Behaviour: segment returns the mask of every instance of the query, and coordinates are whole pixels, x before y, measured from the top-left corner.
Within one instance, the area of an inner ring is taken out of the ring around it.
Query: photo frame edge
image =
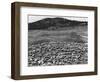
[[[20,22],[19,24],[20,16],[20,8],[16,3],[12,3],[11,6],[11,78],[16,80],[17,79],[20,77],[20,58],[19,60],[20,56]]]

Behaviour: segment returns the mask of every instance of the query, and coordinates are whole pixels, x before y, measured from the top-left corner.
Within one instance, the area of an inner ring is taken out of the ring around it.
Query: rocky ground
[[[35,44],[29,45],[28,50],[28,66],[46,66],[61,65],[68,65],[83,64],[87,64],[88,62],[88,58],[87,54],[88,52],[88,48],[87,43],[70,42],[54,42],[50,41],[52,42],[44,42],[39,44]]]

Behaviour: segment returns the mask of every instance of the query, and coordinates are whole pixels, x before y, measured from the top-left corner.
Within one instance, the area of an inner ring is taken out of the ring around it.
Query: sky
[[[51,16],[43,15],[45,16],[41,15],[28,15],[28,23],[34,22],[45,18],[53,18],[57,17],[64,18],[72,20],[83,21],[88,21],[88,18],[86,17],[80,17],[68,16]]]

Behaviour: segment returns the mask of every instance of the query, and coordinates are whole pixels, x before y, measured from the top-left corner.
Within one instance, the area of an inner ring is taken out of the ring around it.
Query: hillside
[[[71,20],[63,18],[59,18],[58,17],[54,18],[47,18],[34,22],[28,24],[28,30],[47,30],[45,29],[50,30],[63,29],[72,29],[73,27],[77,28],[74,26],[83,26],[89,24],[85,21],[79,21]]]

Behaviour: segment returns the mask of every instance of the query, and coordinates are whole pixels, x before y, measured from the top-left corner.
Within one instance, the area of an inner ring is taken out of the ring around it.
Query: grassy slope
[[[34,43],[32,42],[36,42],[39,41],[37,42],[50,41],[62,41],[66,42],[71,41],[87,41],[87,31],[85,30],[78,29],[74,29],[72,30],[57,30],[59,31],[55,30],[54,31],[46,30],[29,30],[28,35],[29,40],[29,44]]]

